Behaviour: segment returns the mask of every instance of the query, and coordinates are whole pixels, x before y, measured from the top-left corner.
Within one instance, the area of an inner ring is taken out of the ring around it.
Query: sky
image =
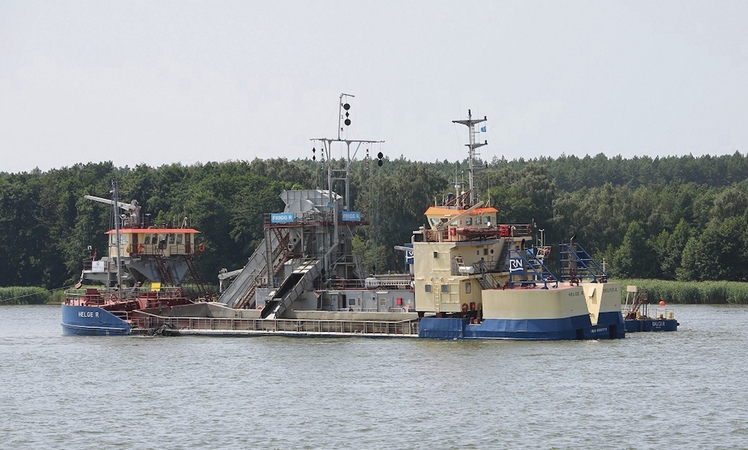
[[[474,117],[487,117],[486,130],[475,138],[489,143],[477,152],[483,160],[595,155],[620,156],[722,155],[748,151],[748,1],[464,1],[214,1],[68,1],[0,0],[0,172],[45,171],[81,163],[112,161],[117,167],[275,158],[312,158],[313,137],[337,138],[340,95],[346,93],[352,125],[341,130],[341,138],[384,141],[370,146],[372,153],[415,161],[455,161],[467,158],[468,129],[451,121],[465,119],[470,108]],[[343,156],[343,146],[334,147],[332,157]]]

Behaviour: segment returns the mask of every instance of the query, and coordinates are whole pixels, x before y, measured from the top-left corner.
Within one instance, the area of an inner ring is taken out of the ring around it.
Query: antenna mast
[[[329,201],[332,202],[332,198],[333,182],[340,180],[345,181],[344,210],[348,211],[351,207],[350,202],[350,168],[352,160],[356,155],[362,144],[380,144],[385,141],[373,140],[341,139],[340,135],[342,130],[351,125],[350,115],[349,111],[351,107],[347,101],[344,101],[344,97],[354,98],[356,96],[349,94],[341,93],[339,99],[339,118],[337,134],[337,138],[316,138],[310,139],[314,142],[318,142],[321,144],[320,149],[323,164],[327,163],[327,188],[329,192]],[[332,169],[332,145],[337,142],[346,144],[346,160],[344,169]],[[351,144],[357,144],[354,149],[353,157],[351,154]]]
[[[474,176],[477,169],[474,164],[474,159],[478,154],[476,151],[478,148],[488,144],[486,139],[483,143],[475,143],[475,125],[479,123],[487,121],[486,115],[483,119],[473,119],[470,108],[468,111],[468,120],[454,120],[453,123],[461,124],[467,126],[469,130],[469,143],[465,144],[469,149],[469,155],[468,159],[470,199],[470,205],[474,205],[476,201],[474,187]]]
[[[326,160],[328,208],[332,210],[334,221],[334,232],[333,248],[338,246],[340,239],[338,219],[339,215],[338,202],[333,200],[333,181],[344,181],[345,189],[343,211],[351,211],[350,194],[350,169],[352,161],[362,144],[371,144],[382,143],[385,141],[346,139],[341,139],[341,131],[351,125],[350,113],[351,105],[343,97],[354,98],[352,94],[341,93],[339,99],[339,116],[337,138],[314,138],[310,140],[320,143],[321,162],[324,166]],[[344,143],[346,147],[346,159],[344,169],[332,169],[332,147],[334,143]],[[351,144],[356,144],[353,155],[351,155]],[[382,156],[381,151],[378,162],[381,167]],[[329,268],[330,263],[326,258],[325,267]],[[316,147],[313,147],[313,153],[316,153]]]

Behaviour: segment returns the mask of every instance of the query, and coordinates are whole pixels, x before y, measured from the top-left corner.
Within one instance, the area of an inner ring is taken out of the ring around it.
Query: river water
[[[261,449],[402,448],[425,449],[460,448],[636,448],[748,448],[748,389],[747,382],[748,306],[677,305],[674,310],[681,327],[675,333],[636,333],[615,341],[530,342],[454,342],[408,339],[246,337],[242,338],[173,337],[81,337],[61,335],[59,306],[0,306],[0,448],[133,449],[257,448]]]

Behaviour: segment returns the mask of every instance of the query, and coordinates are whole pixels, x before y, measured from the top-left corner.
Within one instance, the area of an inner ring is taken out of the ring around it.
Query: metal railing
[[[500,224],[490,227],[473,227],[469,226],[464,228],[466,230],[473,230],[484,238],[528,237],[532,235],[533,229],[532,224]],[[451,240],[450,235],[450,227],[442,230],[425,230],[424,236],[424,240],[430,242],[435,242],[440,240],[445,241]],[[451,227],[453,230],[457,227]],[[459,229],[463,229],[461,226]]]
[[[234,332],[238,334],[317,334],[362,335],[413,336],[418,336],[418,324],[417,320],[391,321],[331,320],[289,319],[271,319],[215,318],[197,318],[157,316],[140,311],[135,311],[131,320],[133,325],[140,329],[155,330],[163,326],[174,331],[192,331],[222,334]]]
[[[156,300],[177,298],[182,296],[181,288],[177,287],[163,287],[158,291],[152,291],[146,288],[135,288],[118,290],[116,289],[102,289],[90,288],[71,289],[65,292],[65,305],[82,305],[86,304],[90,305],[98,300],[98,304],[102,304],[115,301],[124,302],[144,298]]]

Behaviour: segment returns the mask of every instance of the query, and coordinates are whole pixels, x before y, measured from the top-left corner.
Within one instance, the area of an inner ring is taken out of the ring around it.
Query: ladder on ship
[[[493,275],[493,274],[489,272],[481,273],[481,277],[477,278],[479,283],[483,289],[495,289],[500,287],[499,283]]]
[[[509,279],[510,287],[515,287],[516,284],[525,285],[542,283],[544,289],[547,289],[547,282],[553,282],[558,283],[558,279],[553,274],[537,256],[531,251],[514,248],[509,251],[508,259],[509,261]],[[523,277],[518,281],[514,281],[517,276]]]
[[[589,279],[595,282],[603,282],[607,280],[607,274],[580,244],[574,242],[566,244],[559,244],[559,258],[561,281],[566,280],[572,282],[578,282],[584,279]]]
[[[155,253],[154,257],[161,281],[165,285],[175,286],[174,277],[170,268],[164,260],[163,254],[160,250],[159,253]]]
[[[207,283],[204,278],[198,266],[194,255],[185,254],[184,259],[189,271],[193,281],[197,288],[199,297],[209,297],[211,294],[207,287]]]
[[[635,320],[639,318],[640,309],[642,311],[642,315],[646,317],[647,316],[648,294],[645,289],[634,286],[627,286],[627,292],[625,306],[628,306],[629,302],[629,296],[632,292],[634,296],[632,303],[631,309],[627,311],[624,318],[627,320]]]

